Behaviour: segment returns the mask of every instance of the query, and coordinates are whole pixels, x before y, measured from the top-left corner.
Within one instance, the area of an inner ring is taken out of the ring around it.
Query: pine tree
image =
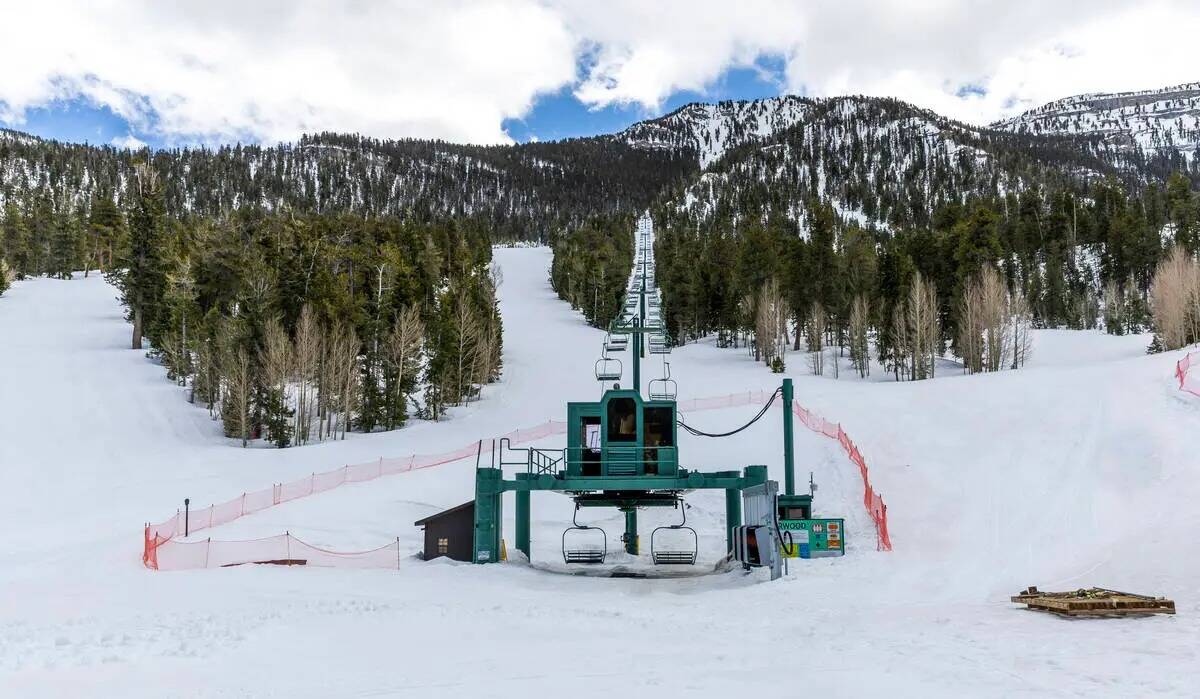
[[[1,240],[3,247],[3,256],[8,261],[15,280],[20,280],[35,273],[30,267],[30,255],[31,236],[25,216],[14,200],[8,199],[5,208]]]
[[[118,250],[123,244],[124,223],[119,210],[111,197],[98,193],[92,200],[87,223],[85,262],[85,276],[93,264],[102,272],[107,272],[113,268]]]
[[[47,273],[51,276],[61,279],[70,279],[79,262],[79,249],[82,243],[82,232],[79,220],[68,212],[61,212],[53,217],[53,233],[50,241]]]
[[[131,347],[140,350],[145,332],[158,330],[161,319],[166,277],[163,259],[163,230],[165,222],[162,193],[156,173],[147,166],[139,168],[135,203],[129,217],[129,245],[109,274],[109,279],[121,292],[121,298],[128,310],[128,315],[133,325]]]
[[[0,295],[2,295],[10,288],[13,281],[12,276],[12,271],[4,257],[0,257]]]

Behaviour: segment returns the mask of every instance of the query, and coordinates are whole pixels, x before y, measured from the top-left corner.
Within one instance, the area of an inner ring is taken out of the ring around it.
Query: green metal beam
[[[727,552],[733,552],[733,530],[742,524],[742,495],[740,490],[731,488],[726,490],[726,528]]]
[[[794,447],[793,414],[792,410],[793,402],[793,388],[792,379],[784,378],[782,388],[783,410],[784,446],[785,495],[794,495],[795,482],[794,471]]]
[[[522,490],[514,493],[515,501],[515,546],[529,559],[530,555],[531,490]],[[535,474],[521,473],[515,475],[518,480],[533,478]]]
[[[579,507],[612,507],[616,508],[645,507],[672,507],[677,506],[680,498],[677,494],[669,492],[648,492],[644,491],[626,492],[605,491],[600,493],[590,493],[578,496],[573,499]]]
[[[510,491],[535,490],[573,492],[602,491],[682,491],[686,490],[744,488],[765,482],[765,474],[760,478],[752,476],[748,471],[746,475],[739,475],[735,472],[702,473],[690,472],[677,477],[663,476],[608,476],[557,477],[549,474],[537,475],[533,478],[501,482],[502,489]],[[747,469],[760,468],[766,467],[752,467]]]

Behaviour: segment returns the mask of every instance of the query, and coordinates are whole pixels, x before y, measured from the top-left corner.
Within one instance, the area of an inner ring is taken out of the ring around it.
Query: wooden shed
[[[475,500],[463,504],[417,521],[413,524],[424,528],[424,537],[423,560],[431,560],[438,557],[445,556],[454,560],[472,562],[474,546],[474,530]]]

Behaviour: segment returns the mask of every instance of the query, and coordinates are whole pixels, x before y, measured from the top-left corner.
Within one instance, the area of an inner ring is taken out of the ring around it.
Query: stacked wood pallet
[[[1020,594],[1010,598],[1012,602],[1026,604],[1028,608],[1067,616],[1130,616],[1154,614],[1175,614],[1175,601],[1160,597],[1139,595],[1100,588],[1090,588],[1067,592],[1043,592],[1032,586]]]

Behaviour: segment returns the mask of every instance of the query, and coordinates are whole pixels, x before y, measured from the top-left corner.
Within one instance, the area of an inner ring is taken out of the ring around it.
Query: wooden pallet
[[[1113,617],[1158,614],[1175,614],[1175,601],[1160,597],[1139,595],[1100,588],[1081,589],[1069,592],[1042,592],[1032,586],[1020,594],[1011,597],[1011,602],[1027,604],[1027,608],[1072,617],[1078,616]]]

